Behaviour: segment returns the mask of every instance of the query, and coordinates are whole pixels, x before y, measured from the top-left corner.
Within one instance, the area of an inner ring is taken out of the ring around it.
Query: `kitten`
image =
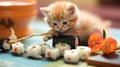
[[[81,42],[86,42],[88,39],[91,33],[96,32],[100,33],[102,36],[103,30],[104,28],[105,30],[109,28],[110,24],[110,22],[108,21],[103,20],[97,16],[88,12],[81,10],[79,10],[75,4],[70,2],[63,1],[61,2],[56,2],[52,4],[47,7],[43,7],[39,9],[43,12],[43,13],[45,16],[44,21],[45,19],[45,23],[46,21],[52,29],[49,32],[48,30],[49,34],[44,35],[43,39],[46,41],[53,37],[53,36],[64,35],[79,35],[81,39]]]

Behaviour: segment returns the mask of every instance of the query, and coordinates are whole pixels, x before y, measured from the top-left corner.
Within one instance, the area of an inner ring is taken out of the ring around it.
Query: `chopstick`
[[[49,34],[47,33],[44,33],[40,34],[34,34],[30,35],[17,39],[13,40],[10,42],[8,43],[13,43],[21,41],[25,39],[27,39],[34,36],[42,36],[46,34]]]

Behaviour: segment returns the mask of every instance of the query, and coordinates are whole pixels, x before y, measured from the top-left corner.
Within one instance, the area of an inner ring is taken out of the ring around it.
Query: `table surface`
[[[55,61],[50,61],[42,59],[37,60],[33,59],[30,59],[26,57],[19,56],[15,56],[9,53],[4,53],[0,52],[0,67],[79,67],[77,66],[82,67],[93,67],[95,66],[88,65],[85,61],[81,61],[77,64],[68,64],[64,63],[64,60],[62,59]],[[33,32],[33,34],[37,34],[47,32],[50,28],[47,24],[39,20],[35,20],[37,21],[32,21],[29,26]],[[43,39],[42,41],[42,36],[36,36],[32,37],[28,39],[22,41],[23,44],[24,42],[25,46],[24,45],[25,49],[26,51],[26,47],[30,45],[42,43],[44,43]],[[110,36],[114,38],[118,41],[120,38],[120,29],[111,28],[110,31]],[[50,44],[51,48],[52,46],[52,40],[50,40],[46,43]]]

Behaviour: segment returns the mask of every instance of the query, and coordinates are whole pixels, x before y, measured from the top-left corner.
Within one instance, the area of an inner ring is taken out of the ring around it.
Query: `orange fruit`
[[[96,33],[91,34],[91,35],[88,41],[88,45],[92,50],[92,52],[96,52],[96,51],[100,50],[101,46],[101,41],[102,43],[103,38],[100,34],[95,32]]]
[[[117,44],[116,40],[110,37],[111,38],[108,38],[104,40],[103,41],[101,44],[101,50],[102,50],[104,54],[108,54],[114,52],[115,52],[115,51],[117,48]]]

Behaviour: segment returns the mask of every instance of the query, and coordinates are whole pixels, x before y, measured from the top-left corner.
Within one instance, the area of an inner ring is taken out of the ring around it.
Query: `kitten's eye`
[[[54,26],[58,25],[56,24],[58,23],[53,23]]]
[[[63,22],[63,25],[66,25],[67,23],[68,22]]]

